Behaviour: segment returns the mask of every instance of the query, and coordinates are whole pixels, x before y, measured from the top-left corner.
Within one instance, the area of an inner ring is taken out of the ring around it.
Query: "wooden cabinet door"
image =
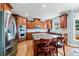
[[[35,23],[33,22],[27,22],[27,29],[34,29],[35,25]]]
[[[61,16],[60,17],[60,28],[67,28],[67,15],[63,15]]]
[[[34,29],[35,27],[35,23],[33,22],[31,22],[31,29]]]
[[[20,16],[17,16],[17,24],[20,25],[26,25],[26,19]]]
[[[40,24],[40,28],[43,29],[44,29],[44,23],[42,21]]]
[[[27,28],[30,29],[32,28],[31,22],[28,22],[27,24]]]
[[[46,21],[47,29],[51,29],[52,27],[52,21],[48,20]]]
[[[3,9],[3,5],[4,4],[0,3],[0,11],[4,10]]]
[[[11,12],[12,6],[8,3],[0,3],[0,10],[3,11],[7,11]]]
[[[26,25],[26,19],[22,18],[22,24],[25,25]]]
[[[52,21],[48,21],[48,28],[51,29],[52,27]]]
[[[32,33],[27,33],[26,36],[27,41],[28,40],[32,40]]]

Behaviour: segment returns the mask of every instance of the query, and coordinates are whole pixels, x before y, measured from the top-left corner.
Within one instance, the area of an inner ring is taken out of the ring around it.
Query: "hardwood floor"
[[[34,56],[34,51],[33,44],[33,40],[24,40],[26,41],[19,42],[18,47],[17,56]]]
[[[26,41],[19,42],[18,45],[18,50],[16,56],[34,56],[34,44],[33,40],[24,40]],[[62,48],[58,49],[58,54],[59,56],[63,56]],[[66,51],[65,49],[66,53],[66,56],[68,56],[69,51],[70,47],[66,46],[65,47]]]

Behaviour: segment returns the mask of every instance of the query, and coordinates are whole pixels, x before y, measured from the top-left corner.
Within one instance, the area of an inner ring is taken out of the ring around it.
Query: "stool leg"
[[[65,52],[65,46],[63,46],[63,50],[64,56],[66,55]]]
[[[56,54],[58,57],[58,48],[56,48]]]

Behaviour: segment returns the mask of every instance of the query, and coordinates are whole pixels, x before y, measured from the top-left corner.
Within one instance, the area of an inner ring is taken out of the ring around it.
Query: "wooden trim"
[[[60,17],[65,16],[63,15],[68,16],[68,14],[67,14],[63,14],[58,17]]]
[[[33,18],[39,20],[41,19],[39,18]]]
[[[13,14],[20,17],[21,17],[25,19],[28,19],[20,15],[16,14]]]
[[[25,21],[28,21],[27,18],[24,17],[17,14],[11,14],[16,17],[21,17],[25,19],[27,20]]]
[[[44,21],[49,22],[47,21],[52,21],[52,19],[47,19]]]

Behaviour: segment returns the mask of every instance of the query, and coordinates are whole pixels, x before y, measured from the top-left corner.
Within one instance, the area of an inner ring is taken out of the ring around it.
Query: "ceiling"
[[[30,18],[39,18],[43,20],[50,18],[48,19],[50,19],[55,17],[59,15],[60,15],[61,12],[69,11],[70,10],[79,8],[79,4],[75,3],[11,3],[12,7],[13,7],[12,12],[18,14],[27,18],[27,17]]]

